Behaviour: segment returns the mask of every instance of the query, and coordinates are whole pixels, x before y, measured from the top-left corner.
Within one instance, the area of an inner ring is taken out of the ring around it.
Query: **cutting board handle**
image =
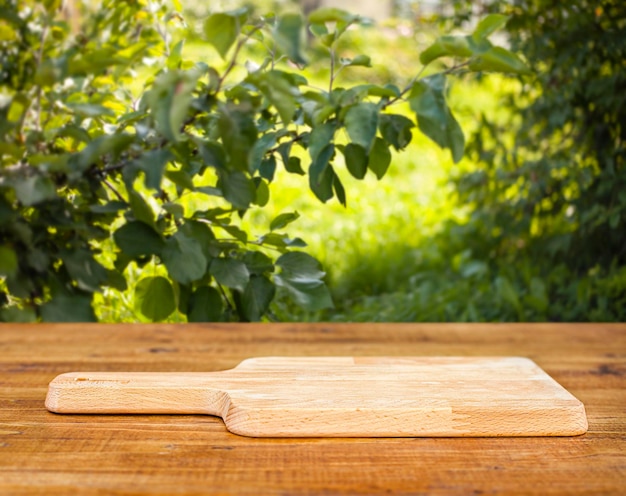
[[[128,373],[100,372],[72,372],[59,375],[50,383],[45,405],[48,410],[57,413],[72,413],[95,414],[107,413],[168,414],[205,414],[221,416],[227,411],[230,399],[226,391],[225,375],[223,371],[211,373],[171,373],[142,372]]]

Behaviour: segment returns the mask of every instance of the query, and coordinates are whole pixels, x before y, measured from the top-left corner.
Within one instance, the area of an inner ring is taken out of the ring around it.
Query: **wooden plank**
[[[58,413],[117,413],[208,414],[222,417],[230,432],[253,437],[404,437],[427,436],[452,437],[488,436],[566,436],[583,434],[588,429],[583,405],[530,360],[516,357],[263,357],[245,360],[231,370],[216,372],[142,372],[76,372],[61,374],[50,383],[46,404],[49,410]]]
[[[626,494],[626,324],[379,324],[157,325],[0,325],[0,494],[120,494],[257,494]],[[201,415],[91,415],[67,416],[50,414],[43,405],[48,383],[57,375],[69,370],[148,371],[213,371],[231,368],[248,356],[339,356],[505,356],[514,354],[528,357],[585,404],[589,425],[588,433],[575,437],[458,438],[276,439],[241,437],[228,432],[219,418]]]

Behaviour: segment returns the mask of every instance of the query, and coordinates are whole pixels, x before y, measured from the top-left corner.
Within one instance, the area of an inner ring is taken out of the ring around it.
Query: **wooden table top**
[[[0,494],[124,494],[491,494],[495,493],[556,494],[626,494],[626,324],[208,324],[204,325],[0,324]],[[163,415],[55,415],[45,410],[44,403],[48,382],[60,373],[72,371],[209,371],[231,368],[245,358],[256,356],[524,356],[532,359],[586,405],[590,431],[579,437],[501,438],[262,439],[242,437],[227,432],[220,418],[196,415],[175,416]]]

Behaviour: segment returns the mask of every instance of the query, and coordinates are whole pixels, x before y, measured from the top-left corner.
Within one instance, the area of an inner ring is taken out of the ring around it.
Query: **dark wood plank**
[[[567,494],[580,493],[617,494],[626,493],[626,324],[474,324],[417,325],[407,324],[124,325],[0,325],[0,494],[487,494],[506,493]],[[471,356],[529,356],[586,405],[590,431],[583,436],[567,438],[389,439],[254,439],[228,434],[220,419],[206,416],[64,416],[47,413],[43,404],[48,382],[59,373],[77,370],[144,371],[206,371],[230,368],[246,357],[271,355],[304,356],[450,355]]]

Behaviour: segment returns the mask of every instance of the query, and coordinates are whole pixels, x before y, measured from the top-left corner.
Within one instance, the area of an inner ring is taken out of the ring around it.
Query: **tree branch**
[[[124,198],[117,190],[107,179],[103,179],[103,184],[110,189],[119,200],[125,203],[127,202]]]
[[[35,99],[36,110],[35,119],[35,128],[37,131],[41,131],[41,114],[42,110],[41,101],[43,89],[40,83],[37,87],[37,91]],[[40,46],[36,58],[36,63],[38,69],[42,64],[45,41],[49,30],[49,25],[45,24],[42,30],[40,41]]]
[[[329,48],[330,54],[330,72],[329,91],[328,89],[329,95],[332,91],[336,75],[335,72],[335,52],[333,48]]]
[[[224,289],[221,284],[217,283],[219,290],[222,295],[223,299],[225,300],[228,307],[231,311],[235,311],[235,307],[231,302],[228,297]]]
[[[455,65],[444,71],[442,73],[446,75],[451,73],[461,68],[469,65],[470,63],[470,61],[469,60],[462,63]]]
[[[266,151],[266,154],[271,154],[277,152],[280,147],[281,146],[286,143],[288,143],[288,141],[286,141],[277,146]],[[298,134],[295,136],[290,140],[292,144],[301,141],[303,138],[303,136]]]
[[[386,102],[382,107],[383,110],[402,99],[413,87],[415,83],[419,80],[424,71],[427,66],[425,64],[419,72],[411,81],[401,92],[399,95]],[[469,65],[470,61],[469,60],[462,63],[457,64],[441,72],[441,74],[447,75],[461,68],[465,67]]]
[[[386,109],[389,106],[399,101],[412,89],[414,85],[420,78],[427,66],[425,64],[417,74],[410,82],[400,93],[400,94],[387,102],[383,105],[382,110]]]
[[[261,29],[262,25],[257,25],[243,38],[239,39],[236,46],[232,56],[229,64],[220,78],[218,82],[217,86],[215,90],[216,95],[221,89],[226,78],[232,71],[236,65],[238,55],[241,50],[247,41],[251,38],[253,34]]]

